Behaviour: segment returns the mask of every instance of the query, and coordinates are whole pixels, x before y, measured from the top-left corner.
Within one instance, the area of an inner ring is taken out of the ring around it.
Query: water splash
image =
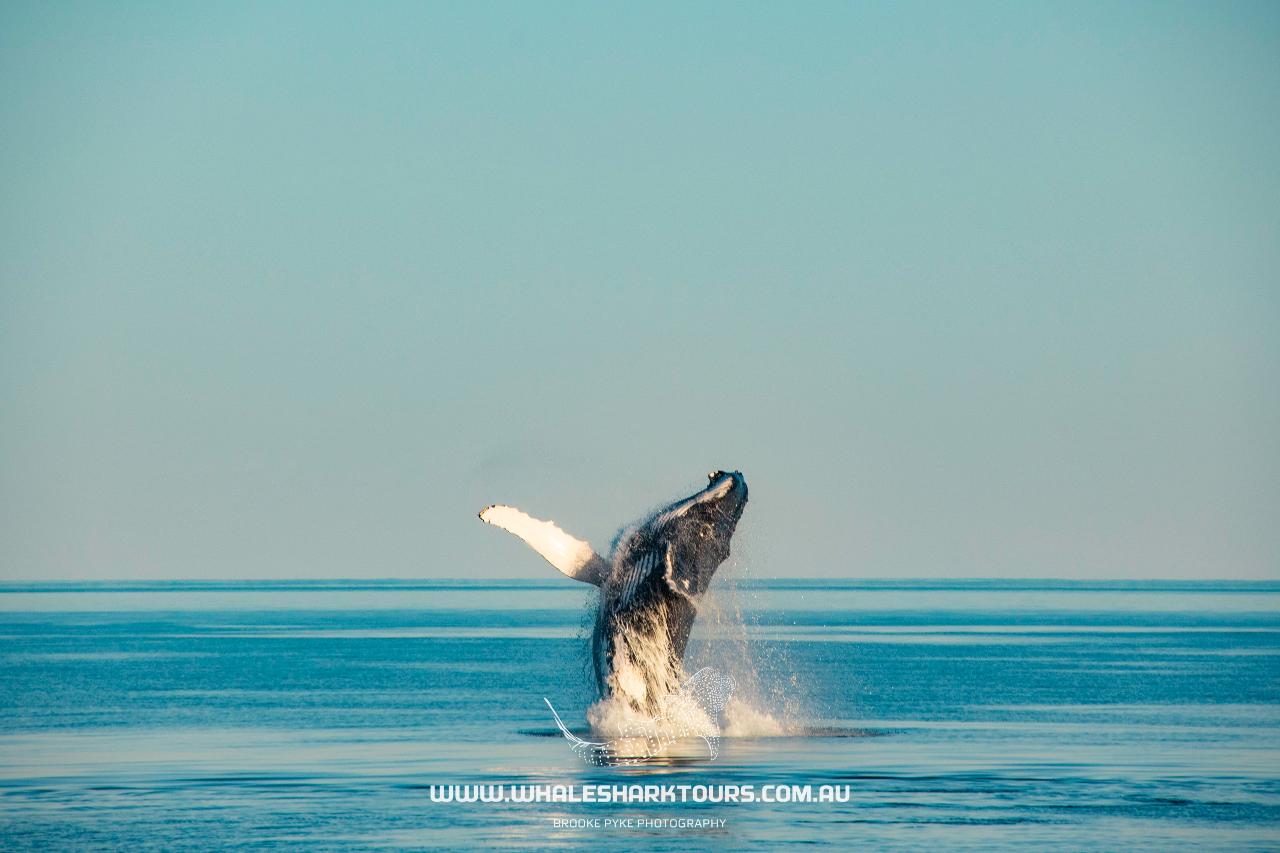
[[[742,738],[787,736],[804,732],[798,680],[784,648],[779,646],[763,646],[750,640],[749,635],[756,618],[751,613],[757,609],[745,605],[758,594],[748,587],[742,561],[734,560],[722,570],[716,582],[702,601],[686,663],[690,667],[713,666],[733,677],[739,687],[723,712],[725,736]]]
[[[660,714],[648,718],[639,716],[630,703],[611,699],[593,708],[606,716],[597,718],[598,727],[611,729],[617,735],[605,741],[585,740],[567,728],[550,702],[544,698],[561,733],[575,754],[588,763],[599,766],[669,763],[675,758],[716,759],[719,750],[720,732],[715,716],[725,708],[736,685],[732,679],[708,667],[698,671],[675,692],[662,698]],[[687,743],[700,739],[707,752],[688,752]]]
[[[710,667],[730,677],[736,685],[732,696],[720,709],[720,722],[695,709],[694,714],[703,714],[702,719],[693,719],[687,711],[676,713],[678,728],[699,736],[716,729],[721,736],[735,738],[781,737],[805,733],[800,684],[784,647],[762,646],[749,640],[750,627],[755,621],[749,602],[759,594],[746,584],[745,561],[733,558],[721,568],[711,589],[702,597],[684,665],[688,672]],[[663,722],[670,718],[672,694],[659,700],[662,713],[656,718],[638,711],[625,697],[606,696],[590,706],[586,716],[593,734],[605,738],[669,736],[673,728]],[[643,660],[632,661],[624,655],[614,660],[620,682],[629,678],[629,669],[651,665],[669,654],[664,642],[656,641],[636,650]],[[598,602],[593,595],[584,610],[583,627],[587,628]]]

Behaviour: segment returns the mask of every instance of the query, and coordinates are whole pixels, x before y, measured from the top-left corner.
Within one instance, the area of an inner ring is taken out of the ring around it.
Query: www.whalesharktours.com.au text
[[[851,795],[849,785],[810,784],[520,784],[433,784],[428,786],[430,802],[448,804],[509,803],[532,804],[678,804],[682,803],[713,804],[779,803],[784,804],[848,803]],[[729,821],[722,817],[614,816],[609,817],[556,815],[547,819],[553,828],[644,832],[658,830],[721,830]]]
[[[711,784],[582,784],[433,784],[428,786],[430,802],[437,803],[562,803],[580,804],[601,803],[624,804],[688,803],[847,803],[850,799],[850,785],[776,784]]]

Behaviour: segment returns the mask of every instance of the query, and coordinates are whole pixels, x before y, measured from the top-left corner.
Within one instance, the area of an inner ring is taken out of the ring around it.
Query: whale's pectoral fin
[[[493,505],[480,512],[479,517],[487,523],[508,531],[523,540],[562,573],[573,579],[599,586],[605,581],[608,572],[606,564],[587,542],[568,535],[552,522],[538,520],[510,506]]]
[[[671,590],[695,603],[705,593],[711,582],[714,570],[699,572],[695,566],[686,564],[678,558],[677,547],[668,546],[665,550],[664,558],[665,562],[664,579]]]

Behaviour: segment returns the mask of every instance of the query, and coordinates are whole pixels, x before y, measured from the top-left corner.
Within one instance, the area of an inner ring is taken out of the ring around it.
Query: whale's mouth
[[[651,523],[654,527],[659,527],[673,520],[678,519],[695,509],[707,504],[719,504],[716,508],[720,517],[730,517],[736,522],[747,500],[747,487],[745,477],[739,472],[726,472],[717,470],[709,473],[709,485],[701,491],[672,505],[654,519]]]

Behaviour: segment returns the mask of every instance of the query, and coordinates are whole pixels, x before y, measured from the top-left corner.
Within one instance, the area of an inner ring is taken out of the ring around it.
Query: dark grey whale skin
[[[731,541],[747,501],[747,485],[742,473],[716,471],[709,475],[709,485],[702,491],[664,507],[639,523],[624,529],[615,541],[611,571],[602,587],[592,638],[592,658],[596,685],[601,697],[625,697],[635,710],[648,714],[658,713],[660,699],[678,689],[684,677],[683,658],[699,604],[717,570],[729,556]],[[643,683],[643,698],[619,682],[619,667],[625,667]]]

